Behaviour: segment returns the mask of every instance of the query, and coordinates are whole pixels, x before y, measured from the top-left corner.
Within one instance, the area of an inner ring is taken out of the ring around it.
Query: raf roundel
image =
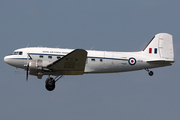
[[[136,59],[132,57],[131,58],[130,57],[128,61],[130,65],[135,65],[136,63]]]

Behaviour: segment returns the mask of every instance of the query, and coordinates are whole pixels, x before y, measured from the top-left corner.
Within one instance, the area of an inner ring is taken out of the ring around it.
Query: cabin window
[[[61,57],[59,56],[57,56],[57,59],[61,59]]]
[[[39,58],[43,58],[43,55],[40,55]]]
[[[95,61],[95,59],[91,59],[91,61]]]
[[[104,59],[100,59],[100,62],[104,61],[102,60]]]
[[[49,59],[52,59],[52,56],[48,56]]]

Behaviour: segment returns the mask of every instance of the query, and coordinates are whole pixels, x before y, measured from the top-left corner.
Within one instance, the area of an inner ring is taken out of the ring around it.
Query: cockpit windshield
[[[22,55],[24,53],[21,51],[16,51],[12,54],[15,55]]]

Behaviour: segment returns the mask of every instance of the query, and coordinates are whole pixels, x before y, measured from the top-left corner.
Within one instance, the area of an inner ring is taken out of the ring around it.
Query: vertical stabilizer
[[[174,55],[173,44],[173,40],[172,35],[165,33],[160,33],[156,35],[153,38],[145,48],[144,51],[143,49],[145,55],[147,55],[156,59],[164,59],[168,61],[174,61]]]

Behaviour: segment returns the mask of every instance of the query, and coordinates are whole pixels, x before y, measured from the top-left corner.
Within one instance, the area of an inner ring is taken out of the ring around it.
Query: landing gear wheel
[[[153,76],[154,72],[153,74],[153,71],[149,71],[149,76]]]
[[[46,81],[46,85],[45,86],[48,91],[53,91],[55,88],[55,80],[54,79],[50,77],[51,78],[47,78]]]

